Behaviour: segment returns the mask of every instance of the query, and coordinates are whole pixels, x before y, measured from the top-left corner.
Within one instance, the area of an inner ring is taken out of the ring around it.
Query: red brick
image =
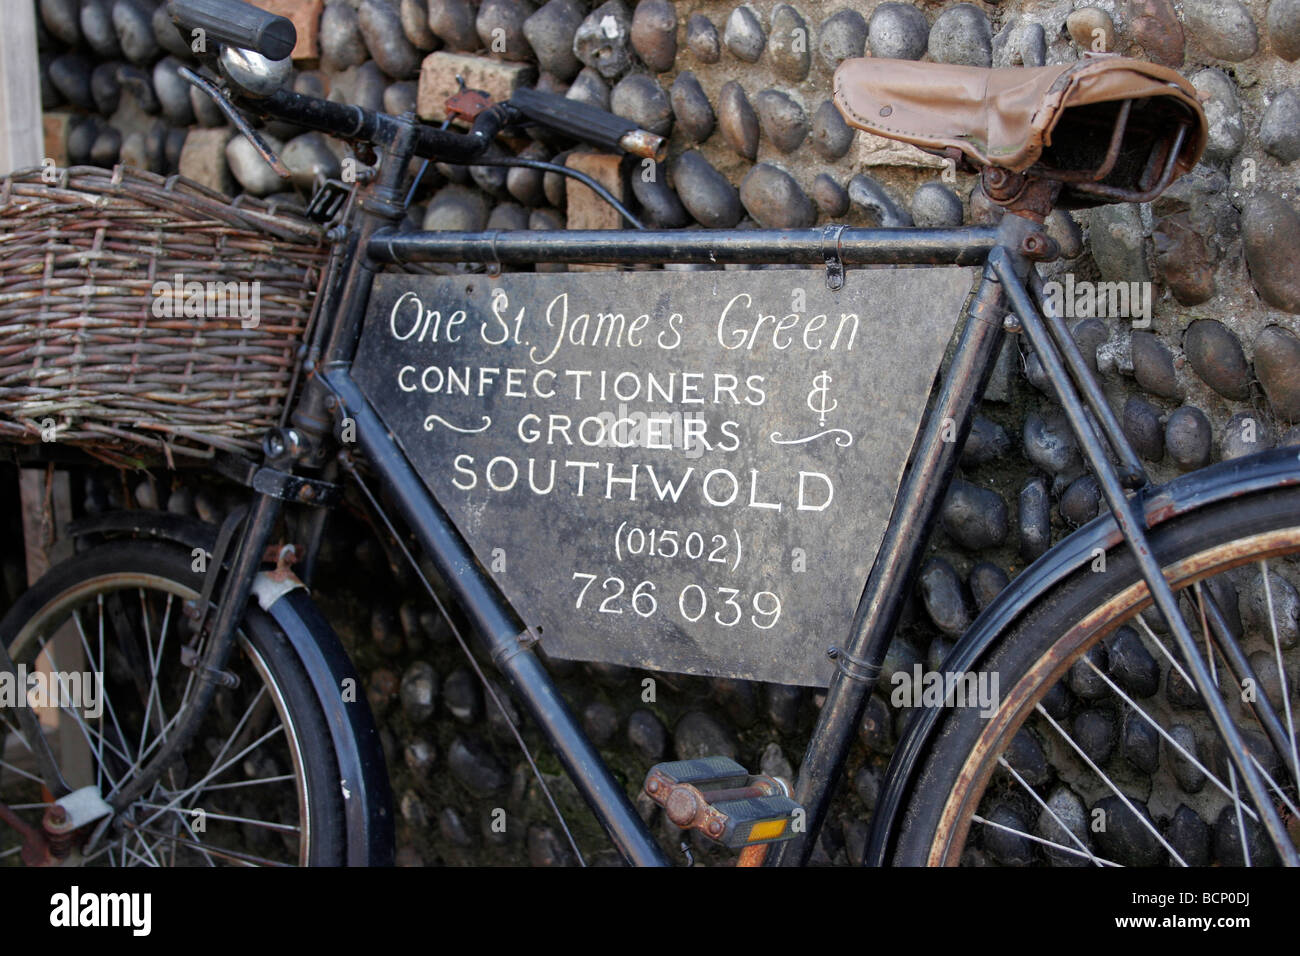
[[[532,82],[536,75],[536,69],[528,64],[509,63],[471,55],[441,51],[430,54],[423,62],[419,82],[417,109],[419,116],[426,120],[442,121],[446,118],[445,101],[459,91],[456,76],[462,76],[468,88],[485,91],[494,102],[504,102],[517,89]]]
[[[68,166],[67,140],[75,121],[80,115],[62,109],[45,112],[42,117],[44,148],[44,157],[53,159],[56,165],[61,168]]]
[[[588,187],[575,179],[566,178],[566,227],[571,230],[616,229],[623,227],[623,219],[617,211]],[[626,200],[625,180],[621,173],[622,156],[603,153],[575,152],[567,156],[566,165],[593,178],[607,189],[622,203]]]
[[[319,57],[318,40],[318,28],[325,0],[257,0],[256,5],[269,12],[286,17],[292,21],[297,32],[297,41],[291,55],[292,60],[314,60]]]

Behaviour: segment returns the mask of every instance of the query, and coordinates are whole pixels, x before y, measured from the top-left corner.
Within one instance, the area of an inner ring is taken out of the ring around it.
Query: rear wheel
[[[1108,554],[1105,571],[1082,570],[1034,607],[977,667],[990,687],[996,674],[999,698],[993,708],[955,707],[945,716],[917,780],[896,844],[894,863],[909,865],[1266,865],[1279,859],[1158,614],[1129,552],[1123,547]],[[1296,775],[1297,671],[1300,657],[1300,489],[1286,488],[1230,501],[1169,521],[1150,534],[1155,554],[1179,598],[1180,606],[1294,843],[1300,844]],[[1220,642],[1213,623],[1217,609],[1230,638]]]
[[[76,831],[62,858],[91,865],[340,865],[344,858],[343,805],[330,735],[308,677],[287,639],[266,613],[250,605],[226,669],[238,678],[238,687],[221,688],[191,743],[142,798],[106,825],[101,820]],[[195,612],[203,581],[184,549],[157,541],[125,541],[99,546],[55,567],[29,590],[0,622],[0,634],[17,666],[29,673],[61,676],[65,694],[32,699],[63,777],[73,789],[94,784],[105,799],[125,788],[175,727],[184,702],[196,689],[195,673],[181,664],[181,647],[192,639],[189,615]],[[51,800],[15,708],[0,708],[0,800],[23,824],[39,830]],[[21,863],[23,839],[17,829],[0,822],[0,865]],[[57,685],[46,677],[44,687],[51,693]]]

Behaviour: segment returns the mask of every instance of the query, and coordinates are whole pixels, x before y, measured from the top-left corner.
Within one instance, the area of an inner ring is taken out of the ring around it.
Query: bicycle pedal
[[[644,786],[645,793],[663,808],[669,820],[680,829],[697,829],[710,840],[733,849],[787,840],[798,834],[792,823],[802,815],[802,808],[790,797],[788,784],[779,778],[751,774],[741,765],[726,757],[707,757],[659,764],[648,772]]]

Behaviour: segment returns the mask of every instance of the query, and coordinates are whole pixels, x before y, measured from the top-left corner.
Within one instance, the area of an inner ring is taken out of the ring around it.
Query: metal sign
[[[384,274],[376,280],[353,374],[412,464],[551,656],[707,675],[824,686],[831,670],[825,650],[845,638],[878,545],[936,372],[975,274],[970,268],[857,270],[842,291],[831,292],[821,271],[622,272],[443,277]]]

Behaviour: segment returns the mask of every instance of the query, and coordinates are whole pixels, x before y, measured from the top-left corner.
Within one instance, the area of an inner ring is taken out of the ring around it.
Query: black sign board
[[[840,292],[830,292],[821,270],[662,271],[438,277],[385,274],[377,278],[353,374],[424,481],[551,656],[689,673],[824,686],[830,675],[826,649],[846,637],[934,379],[974,274],[970,269],[909,268],[855,271]]]

